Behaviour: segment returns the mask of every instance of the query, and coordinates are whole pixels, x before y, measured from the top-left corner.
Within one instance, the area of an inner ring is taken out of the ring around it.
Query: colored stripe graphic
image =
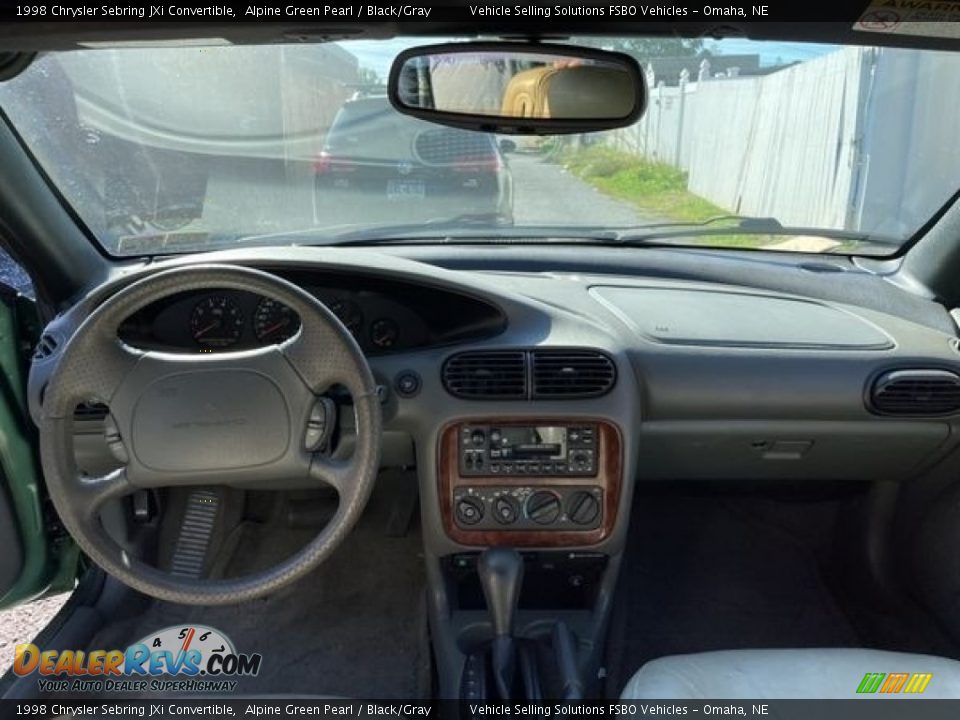
[[[889,673],[879,692],[887,694],[896,693],[900,692],[909,677],[909,673]]]
[[[933,676],[932,673],[914,673],[911,677],[904,690],[905,693],[923,693]]]
[[[856,691],[858,694],[867,694],[876,693],[884,679],[886,675],[885,673],[866,673]]]
[[[915,694],[923,693],[932,679],[933,673],[866,673],[855,691],[859,694],[873,694],[878,692],[884,694],[910,693]]]

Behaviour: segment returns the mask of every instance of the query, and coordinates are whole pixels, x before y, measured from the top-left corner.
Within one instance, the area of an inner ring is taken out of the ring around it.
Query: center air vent
[[[598,397],[607,394],[612,388],[616,379],[616,369],[610,358],[601,353],[593,351],[561,350],[537,350],[532,353],[533,398],[537,399]]]
[[[960,376],[951,371],[932,369],[907,369],[887,372],[880,376],[873,385],[871,393],[871,401],[873,408],[878,412],[891,415],[926,416],[953,414],[960,411]]]
[[[501,351],[481,352],[461,352],[448,359],[443,366],[443,383],[449,393],[459,398],[489,400],[526,399],[527,393],[526,353],[522,351]]]

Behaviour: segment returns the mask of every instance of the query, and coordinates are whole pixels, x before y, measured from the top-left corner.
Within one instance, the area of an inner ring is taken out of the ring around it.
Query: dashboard
[[[293,247],[206,254],[202,262],[233,262],[271,272],[310,292],[340,318],[364,351],[383,394],[383,466],[418,468],[426,545],[438,556],[503,540],[529,547],[582,547],[597,551],[623,546],[633,488],[643,483],[682,481],[906,481],[945,459],[960,441],[960,361],[955,328],[946,312],[849,263],[833,273],[810,269],[791,258],[655,249],[638,253],[613,249],[549,248],[497,247],[340,249]],[[120,328],[121,339],[138,347],[188,353],[229,351],[279,342],[297,332],[300,321],[285,308],[254,294],[212,287],[180,294],[136,312]],[[566,428],[566,438],[591,427],[597,440],[594,465],[569,473],[578,445],[560,442],[561,451],[518,461],[489,443],[493,434],[517,424],[548,439]],[[45,332],[61,342],[116,286],[158,269],[146,266],[104,285],[50,324]],[[605,369],[590,360],[579,375],[569,365],[589,353],[613,365],[608,393],[558,392]],[[39,418],[44,384],[55,366],[54,355],[31,365],[30,412]],[[198,262],[198,258],[165,259],[163,270]],[[933,390],[949,405],[932,413]],[[400,381],[419,378],[412,392]]]
[[[329,308],[351,333],[366,354],[374,355],[398,352],[493,336],[503,331],[505,318],[494,305],[462,294],[373,277],[289,273],[283,276],[299,285]],[[296,334],[301,324],[297,314],[282,303],[250,292],[212,288],[207,290],[182,293],[147,307],[126,319],[119,331],[120,338],[134,347],[177,352],[216,352],[245,350],[283,342]]]

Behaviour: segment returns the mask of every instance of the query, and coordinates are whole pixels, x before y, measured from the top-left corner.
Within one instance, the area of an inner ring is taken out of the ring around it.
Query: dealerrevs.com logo
[[[229,638],[217,629],[199,625],[186,626],[171,626],[145,637],[123,650],[42,650],[33,644],[17,645],[13,669],[18,676],[38,675],[39,690],[48,692],[229,692],[236,689],[237,677],[258,675],[263,657],[257,653],[238,653]]]

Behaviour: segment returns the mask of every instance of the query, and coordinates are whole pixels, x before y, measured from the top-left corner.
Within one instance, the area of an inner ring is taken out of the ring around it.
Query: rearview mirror
[[[395,59],[389,76],[389,99],[398,112],[441,124],[503,134],[558,134],[612,129],[634,123],[645,109],[647,96],[644,78],[636,61],[624,54],[578,47],[532,43],[488,42],[432,45],[405,50]]]

